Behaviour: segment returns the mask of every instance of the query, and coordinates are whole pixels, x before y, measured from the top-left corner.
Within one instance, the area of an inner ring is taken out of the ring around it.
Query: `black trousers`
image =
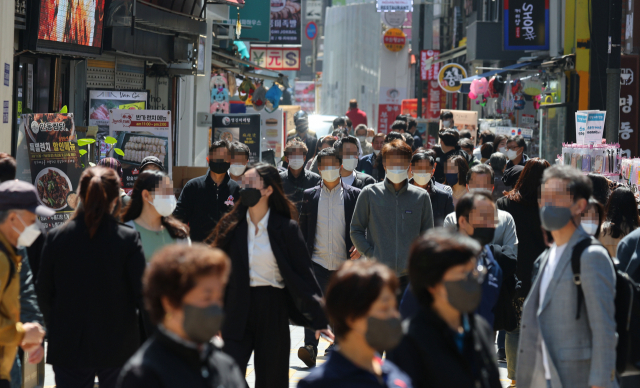
[[[273,287],[252,287],[250,299],[248,320],[242,340],[224,339],[223,351],[232,357],[238,365],[242,374],[246,375],[247,365],[251,357],[251,353],[254,352],[255,388],[284,388],[289,386],[290,335],[288,313],[286,302],[286,290]]]
[[[337,271],[331,271],[312,261],[312,266],[315,276],[324,295],[330,279],[331,275]],[[304,345],[312,345],[317,355],[317,351],[319,340],[315,338],[315,331],[309,329],[305,329],[305,338]]]
[[[53,365],[53,369],[55,376],[56,388],[93,388],[94,384],[95,376],[98,376],[99,384],[100,388],[115,388],[121,368],[84,368],[62,367]]]
[[[408,285],[409,281],[408,275],[403,275],[405,276],[400,276],[398,277],[399,283],[399,288],[397,296],[397,306],[399,306],[406,289]]]

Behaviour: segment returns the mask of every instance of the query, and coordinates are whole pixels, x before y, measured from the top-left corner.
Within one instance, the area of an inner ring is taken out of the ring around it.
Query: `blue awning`
[[[480,79],[484,77],[488,80],[492,77],[498,74],[506,73],[521,69],[528,67],[537,66],[542,62],[536,61],[534,62],[525,62],[503,67],[503,68],[490,71],[482,74],[471,76],[466,78],[461,81],[461,86],[460,93],[468,94],[470,91],[470,85],[473,80]]]

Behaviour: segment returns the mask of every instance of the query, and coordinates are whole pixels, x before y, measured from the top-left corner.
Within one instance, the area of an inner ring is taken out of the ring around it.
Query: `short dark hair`
[[[507,143],[512,142],[516,142],[517,146],[519,147],[523,147],[524,151],[528,150],[527,149],[527,146],[523,136],[519,135],[515,135],[517,136],[512,136],[508,138]]]
[[[494,140],[495,136],[490,130],[483,130],[480,134],[478,138],[479,142],[481,139],[483,144],[484,144],[495,141]]]
[[[362,130],[363,130],[367,131],[368,129],[366,125],[364,124],[360,124],[355,128],[354,133],[357,133],[357,131]]]
[[[470,139],[466,138],[462,138],[458,141],[458,145],[463,149],[466,150],[470,149],[472,150],[471,153],[473,152],[474,147],[473,143]]]
[[[503,140],[507,140],[507,143],[509,138],[509,137],[505,135],[499,134],[497,135],[495,135],[494,138],[493,142],[496,152],[498,152],[499,145]]]
[[[316,149],[319,150],[322,145],[326,143],[327,144],[332,147],[335,143],[337,139],[335,136],[330,135],[326,135],[326,136],[319,138],[318,140]]]
[[[400,121],[407,122],[408,120],[407,116],[403,114],[399,114],[401,115],[396,116],[395,121]]]
[[[491,155],[489,159],[489,163],[494,171],[494,172],[497,171],[502,172],[507,163],[507,157],[503,154],[499,152],[496,152]]]
[[[592,182],[593,193],[592,197],[604,206],[606,205],[611,192],[607,178],[601,175],[593,173],[589,173],[587,176]]]
[[[215,150],[221,148],[225,148],[225,149],[229,150],[229,142],[225,140],[217,140],[212,143],[209,148],[209,154],[210,154]]]
[[[360,151],[360,146],[359,146],[357,138],[353,136],[348,135],[338,140],[333,144],[333,148],[337,150],[338,152],[338,157],[341,161],[343,157],[343,151],[344,143],[350,143],[355,145],[359,153]]]
[[[10,155],[5,153],[0,153],[0,183],[10,180],[14,180],[16,176],[17,166],[16,160]]]
[[[440,119],[443,120],[449,119],[453,119],[453,113],[449,111],[442,111],[440,115]]]
[[[345,118],[345,123],[347,127],[352,127],[352,122],[349,117],[345,117],[344,120]]]
[[[493,182],[494,176],[494,172],[492,168],[488,165],[484,164],[479,164],[472,167],[471,167],[467,174],[467,183],[471,181],[472,174],[483,175],[490,175],[491,179],[492,183]]]
[[[574,202],[580,199],[585,199],[587,202],[592,195],[592,181],[578,170],[568,165],[554,165],[543,171],[542,183],[544,184],[551,179],[559,179],[566,182],[571,196]]]
[[[392,123],[391,128],[393,130],[399,130],[406,131],[407,129],[407,122],[405,121],[397,120]]]
[[[341,158],[338,152],[335,148],[331,147],[328,147],[318,152],[317,157],[317,161],[318,167],[321,163],[322,159],[329,157],[334,157],[339,161],[337,162],[341,162]]]
[[[146,307],[153,323],[158,324],[162,322],[166,313],[162,304],[162,298],[166,297],[171,305],[177,308],[181,306],[184,296],[195,287],[197,279],[204,276],[212,275],[221,277],[226,284],[231,267],[231,263],[224,251],[201,244],[195,244],[191,246],[180,244],[174,244],[163,248],[155,254],[146,269],[143,278],[143,293]]]
[[[489,159],[493,153],[493,144],[490,142],[486,143],[484,143],[481,147],[481,158],[485,159]]]
[[[358,106],[357,100],[355,99],[351,99],[349,102],[350,109],[351,108],[357,108]]]
[[[411,165],[413,166],[418,162],[423,160],[427,160],[432,167],[434,164],[434,158],[426,152],[417,152],[415,153],[414,153],[411,159]]]
[[[398,132],[392,131],[385,136],[385,143],[389,143],[394,140],[400,140],[404,141],[404,137]]]
[[[480,253],[481,247],[479,243],[471,238],[460,234],[456,231],[449,228],[432,228],[414,241],[411,247],[408,262],[408,274],[412,290],[417,299],[423,307],[430,308],[434,299],[428,289],[442,282],[444,274],[452,267],[467,263]]]
[[[482,200],[487,200],[493,204],[493,199],[491,193],[487,190],[475,190],[477,191],[470,192],[463,195],[458,202],[455,209],[456,217],[456,224],[458,224],[459,217],[463,217],[468,220],[469,219],[469,215],[474,208],[475,210],[475,202]]]
[[[305,142],[297,138],[288,141],[285,146],[284,153],[286,157],[290,152],[290,148],[302,148],[304,152],[303,151],[303,155],[305,158],[308,151],[308,148]],[[319,142],[318,145],[320,144]]]
[[[409,116],[408,118],[407,129],[407,130],[411,130],[413,127],[417,127],[417,122],[414,118]]]
[[[385,287],[389,287],[395,295],[399,286],[399,282],[394,272],[383,264],[372,261],[365,260],[352,261],[348,260],[341,264],[337,271],[331,277],[325,293],[325,309],[333,328],[335,335],[339,338],[343,338],[351,329],[347,321],[366,316],[372,305],[378,298]]]
[[[470,131],[466,129],[463,129],[459,131],[459,135],[460,139],[464,139],[463,138],[467,139],[471,139],[472,136]]]
[[[407,143],[400,140],[393,140],[393,141],[384,145],[381,151],[381,153],[383,160],[386,160],[386,155],[391,154],[398,155],[404,157],[409,161],[412,157],[412,152],[411,148]]]
[[[232,157],[236,155],[242,154],[249,158],[250,154],[250,150],[248,146],[245,144],[238,141],[234,141],[230,143],[229,148],[230,154]]]
[[[405,142],[411,147],[413,147],[414,142],[414,138],[413,137],[410,133],[406,132],[405,131],[402,135],[404,139]]]
[[[459,140],[459,135],[458,131],[449,129],[447,130],[441,131],[438,135],[441,141],[447,146],[451,147],[456,146]]]
[[[346,125],[346,121],[344,117],[338,117],[333,120],[333,127],[334,129],[340,126]]]

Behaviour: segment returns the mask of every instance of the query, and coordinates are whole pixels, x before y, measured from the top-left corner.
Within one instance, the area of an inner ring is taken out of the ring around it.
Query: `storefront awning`
[[[521,71],[528,67],[534,67],[540,65],[541,62],[538,61],[534,62],[525,62],[503,67],[499,69],[495,69],[485,73],[468,77],[461,81],[461,86],[460,93],[464,93],[466,94],[470,92],[470,85],[474,80],[484,78],[488,80],[492,77],[498,74]]]
[[[219,56],[225,59],[233,61],[239,64],[245,65],[259,70],[276,73],[278,76],[271,76],[263,74],[246,71],[243,69],[223,62],[212,57],[212,65],[241,75],[278,82],[288,88],[288,77],[278,73],[276,71],[264,68],[250,61],[237,58],[229,54],[214,50],[211,54]],[[238,71],[231,70],[233,69]]]
[[[205,4],[222,4],[240,8],[243,8],[245,4],[245,0],[207,0]]]
[[[466,55],[467,51],[466,49],[466,45],[464,45],[442,53],[439,55],[439,59],[433,61],[434,65],[436,63],[440,63],[448,61],[457,58],[461,56]]]

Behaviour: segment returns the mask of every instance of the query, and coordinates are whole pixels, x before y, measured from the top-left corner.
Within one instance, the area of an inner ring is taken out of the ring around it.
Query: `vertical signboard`
[[[440,112],[445,106],[446,97],[446,93],[441,89],[438,80],[430,80],[427,84],[427,90],[428,102],[426,110],[426,119],[439,120]]]
[[[504,0],[504,16],[503,20],[504,26],[503,34],[505,50],[549,50],[549,0]]]
[[[38,199],[41,204],[57,212],[52,217],[39,217],[46,230],[61,225],[69,219],[77,202],[77,187],[83,168],[80,159],[78,146],[73,141],[75,137],[75,127],[72,114],[39,113],[22,115],[22,129],[25,133],[32,181],[38,193]]]
[[[272,44],[301,45],[301,5],[300,0],[271,0],[270,3],[271,18],[270,23],[271,30],[270,43]]]
[[[429,65],[429,59],[437,60],[439,57],[439,50],[422,50],[421,53],[420,65],[421,67],[421,81],[433,80],[437,80],[440,67],[440,63],[434,63],[431,61]]]
[[[172,162],[171,157],[171,125],[172,121],[171,112],[166,110],[140,110],[134,111],[122,109],[111,109],[109,123],[109,135],[117,139],[115,147],[123,151],[124,155],[114,153],[113,156],[121,162],[123,170],[122,184],[125,192],[130,193],[136,180],[141,162],[146,156],[154,156],[159,158],[163,165],[166,172],[171,173]]]
[[[639,118],[637,104],[640,97],[640,92],[636,78],[639,74],[640,68],[640,59],[638,55],[623,55],[621,58],[620,100],[620,118],[619,141],[621,148],[627,155],[627,157],[638,157],[638,120]]]
[[[233,9],[233,12],[229,12],[230,16],[229,21],[231,25],[236,25],[239,14],[240,22],[242,27],[252,27],[248,29],[241,28],[240,40],[244,41],[248,41],[252,43],[270,43],[271,25],[270,19],[271,17],[271,2],[268,0],[253,1],[250,6],[246,6],[241,8]]]
[[[213,136],[212,141],[225,140],[229,142],[238,141],[247,145],[250,150],[249,162],[254,163],[260,161],[261,152],[260,125],[260,114],[217,114],[213,116]]]
[[[308,113],[315,113],[315,81],[296,81],[294,86],[295,98],[295,105],[299,105],[301,110],[303,110]]]
[[[389,133],[391,126],[395,120],[396,117],[401,114],[401,101],[406,98],[406,88],[381,87],[379,96],[378,123],[378,132],[383,133]]]

